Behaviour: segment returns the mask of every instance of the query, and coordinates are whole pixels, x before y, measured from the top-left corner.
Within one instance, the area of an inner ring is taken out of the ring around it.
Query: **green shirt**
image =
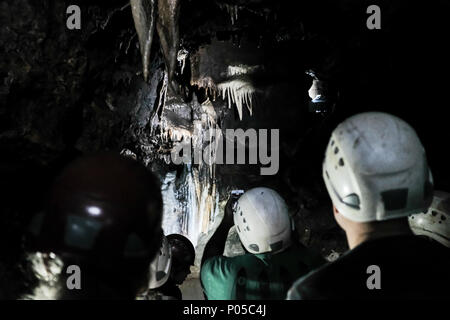
[[[320,265],[325,261],[322,258],[311,253],[304,247],[294,245],[283,251],[275,254],[270,253],[258,254],[253,254],[249,253],[244,255],[233,257],[216,256],[206,260],[201,269],[201,278],[203,289],[208,300],[266,300],[270,299],[277,300],[285,299],[288,290],[294,281]]]

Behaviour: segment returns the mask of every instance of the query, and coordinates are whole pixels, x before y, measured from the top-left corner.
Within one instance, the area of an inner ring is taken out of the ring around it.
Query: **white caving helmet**
[[[435,191],[432,203],[429,209],[424,213],[414,214],[409,217],[409,224],[414,234],[427,236],[435,240],[448,247],[450,247],[450,194],[442,191]]]
[[[159,251],[154,259],[150,265],[150,270],[149,289],[153,289],[158,288],[165,284],[169,277],[171,268],[172,261],[172,257],[170,245],[166,237],[163,235],[162,243]]]
[[[283,250],[291,244],[291,223],[286,203],[280,195],[272,189],[260,187],[248,190],[238,199],[234,213],[234,221],[238,234],[243,245],[250,253],[258,254],[268,252],[278,252]]]
[[[407,216],[411,214],[426,211],[431,203],[433,188],[433,182],[431,172],[428,167],[425,151],[414,129],[404,121],[399,118],[389,114],[377,112],[368,112],[353,116],[344,121],[333,131],[327,148],[323,165],[323,177],[329,194],[334,205],[342,215],[350,220],[358,222],[380,221]]]

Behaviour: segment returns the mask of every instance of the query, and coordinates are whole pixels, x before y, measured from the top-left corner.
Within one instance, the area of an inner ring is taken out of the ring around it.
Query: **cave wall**
[[[0,224],[8,226],[0,236],[0,250],[5,253],[2,274],[13,281],[19,277],[21,270],[7,267],[19,261],[23,227],[31,213],[41,209],[46,189],[62,166],[80,154],[102,150],[127,151],[159,174],[162,182],[173,177],[168,197],[179,195],[170,202],[180,210],[177,227],[171,231],[189,234],[189,222],[202,226],[204,234],[199,241],[203,244],[221,214],[219,209],[205,220],[201,216],[190,222],[184,218],[191,208],[187,198],[197,186],[191,184],[191,193],[182,190],[194,172],[185,166],[175,166],[167,162],[161,132],[167,129],[160,120],[172,110],[187,121],[201,120],[204,91],[187,92],[187,100],[163,90],[167,69],[157,36],[152,47],[148,83],[143,80],[141,55],[128,1],[75,1],[82,10],[82,30],[68,30],[65,25],[66,9],[73,2],[65,1],[4,0],[0,5],[0,77],[0,147],[2,151],[0,162],[4,202]],[[223,165],[215,167],[213,176],[205,171],[196,178],[210,188],[217,184],[215,196],[207,201],[209,205],[225,201],[231,189],[264,185],[278,189],[287,200],[302,242],[327,256],[346,250],[344,237],[330,215],[330,203],[320,177],[320,168],[328,136],[337,123],[356,112],[374,110],[391,112],[403,118],[416,128],[426,148],[437,189],[450,190],[450,183],[447,160],[442,154],[449,136],[447,128],[447,82],[439,80],[449,72],[446,15],[450,5],[445,1],[427,2],[427,6],[406,1],[376,1],[382,9],[382,30],[370,32],[365,26],[365,9],[372,1],[340,1],[310,1],[294,4],[276,4],[279,16],[261,16],[257,22],[272,21],[265,36],[276,40],[277,50],[272,68],[289,71],[269,77],[276,86],[266,82],[260,86],[264,102],[254,106],[252,117],[245,108],[242,120],[234,106],[230,109],[220,97],[212,104],[221,128],[279,128],[281,133],[280,170],[275,176],[260,176],[253,167]],[[205,44],[211,44],[211,32],[222,22],[236,29],[240,21],[252,21],[244,9],[233,23],[233,15],[224,10],[216,16],[207,9],[213,5],[211,1],[185,1],[179,24],[182,44],[193,58]],[[307,93],[310,83],[303,71],[315,67],[340,92],[335,111],[326,118],[315,117],[307,111]],[[262,59],[266,61],[274,49],[262,41]],[[242,36],[237,29],[236,34],[223,36],[239,44]],[[155,116],[160,104],[167,104],[166,113]],[[253,2],[236,1],[231,3],[250,8]],[[186,80],[181,76],[176,79],[184,86]]]

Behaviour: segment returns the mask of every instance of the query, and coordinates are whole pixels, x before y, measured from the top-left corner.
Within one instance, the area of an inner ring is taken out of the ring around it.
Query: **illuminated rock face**
[[[215,165],[194,160],[195,152],[189,157],[184,157],[184,163],[178,164],[175,171],[169,168],[174,166],[171,156],[172,151],[178,144],[189,142],[193,150],[202,150],[210,143],[206,133],[211,129],[220,129],[218,122],[218,116],[213,105],[208,100],[200,104],[195,96],[191,102],[186,102],[169,87],[166,74],[163,80],[160,95],[161,102],[150,119],[150,128],[146,139],[154,141],[145,149],[145,142],[141,145],[141,150],[147,150],[148,161],[163,161],[161,173],[162,191],[164,202],[164,210],[163,227],[166,234],[179,233],[186,235],[196,246],[201,235],[208,234],[219,215],[219,188],[217,182]]]
[[[163,182],[162,192],[165,206],[163,222],[163,228],[166,234],[175,233],[180,233],[185,235],[192,241],[194,245],[197,245],[201,234],[206,234],[212,229],[215,221],[219,220],[219,195],[216,190],[217,186],[214,180],[207,177],[202,182],[199,177],[199,171],[187,164],[184,169],[185,173],[184,179],[176,184],[176,172],[168,172]]]
[[[131,0],[132,12],[140,45],[142,74],[147,83],[140,88],[136,103],[145,116],[134,120],[135,131],[132,135],[138,158],[158,173],[162,182],[162,191],[165,204],[163,226],[165,233],[183,233],[197,246],[197,263],[206,242],[221,220],[224,205],[233,189],[247,189],[259,186],[273,187],[288,199],[293,216],[317,201],[316,194],[321,192],[304,185],[304,177],[301,172],[315,160],[305,155],[305,150],[311,153],[320,148],[322,136],[316,131],[327,122],[308,113],[308,90],[311,84],[305,72],[312,54],[317,60],[328,53],[304,47],[302,41],[307,35],[300,18],[288,6],[278,6],[275,1],[239,1],[229,4],[225,1],[192,2],[190,6],[182,6],[178,0]],[[192,163],[173,164],[171,152],[187,141],[191,142],[193,150],[204,150],[209,144],[208,130],[239,129],[280,129],[282,145],[279,149],[281,165],[280,172],[273,176],[260,176],[259,165],[211,164],[196,161],[194,152],[187,157]],[[231,232],[227,249],[228,255],[242,253],[238,237]],[[318,235],[305,230],[301,224],[297,230],[304,240],[318,246]],[[318,73],[327,72],[332,66],[327,62]],[[158,7],[160,14],[154,17],[154,6]],[[297,26],[291,29],[284,27],[285,23]],[[149,51],[148,44],[152,41],[154,49]],[[157,33],[160,40],[152,40]]]

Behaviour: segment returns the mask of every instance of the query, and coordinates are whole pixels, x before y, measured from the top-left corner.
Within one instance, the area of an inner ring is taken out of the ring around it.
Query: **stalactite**
[[[150,135],[152,136],[154,135],[157,128],[160,127],[160,119],[159,115],[162,114],[166,97],[167,91],[168,81],[168,77],[167,72],[164,72],[164,76],[162,81],[162,85],[158,95],[158,105],[156,111],[154,112],[150,121]]]
[[[169,82],[171,82],[174,75],[180,39],[179,36],[179,28],[180,0],[158,0],[158,13],[156,27],[160,41],[169,77]]]
[[[203,161],[202,156],[206,146],[211,140],[212,132],[221,132],[217,121],[218,117],[213,106],[210,101],[208,99],[200,105],[196,102],[193,107],[197,108],[198,116],[193,122],[193,131],[183,131],[183,128],[171,126],[169,122],[163,116],[160,122],[161,130],[161,138],[162,142],[190,141],[193,150],[191,164],[184,164],[181,183],[178,187],[176,181],[176,172],[167,173],[163,182],[162,190],[164,202],[163,228],[167,234],[172,232],[185,234],[195,245],[200,237],[206,235],[213,226],[215,219],[219,214],[219,194],[216,182],[216,175],[214,160],[211,164]],[[216,157],[214,148],[211,148],[211,157]],[[197,156],[200,161],[195,161]]]
[[[130,0],[131,7],[135,26],[138,35],[142,59],[143,69],[143,74],[146,82],[148,78],[150,59],[150,54],[153,37],[155,26],[155,0]]]
[[[234,76],[243,75],[255,72],[263,68],[259,65],[250,66],[240,64],[242,65],[232,65],[228,66],[227,71],[227,76],[231,77]]]
[[[236,105],[239,115],[241,121],[242,119],[243,109],[243,105],[246,104],[251,116],[252,113],[255,95],[255,89],[250,82],[238,79],[236,79],[221,83],[217,86],[219,93],[223,99],[227,98],[228,103],[228,107],[231,108],[233,102]]]
[[[238,16],[240,8],[238,5],[224,4],[219,4],[219,8],[223,9],[221,10],[226,10],[226,11],[230,17],[232,25],[234,25],[237,20],[238,20]]]
[[[177,60],[181,65],[181,74],[185,73],[184,72],[184,69],[186,64],[186,60],[189,54],[187,50],[183,49],[182,49],[178,51]]]

